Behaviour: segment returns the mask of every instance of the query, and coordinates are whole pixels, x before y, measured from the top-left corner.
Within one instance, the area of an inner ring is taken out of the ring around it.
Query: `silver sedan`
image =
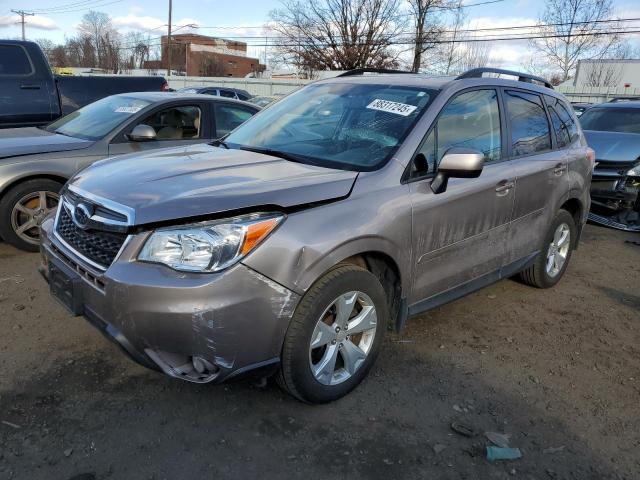
[[[57,206],[59,189],[73,174],[98,160],[128,153],[137,153],[155,149],[207,142],[224,136],[260,110],[256,105],[230,99],[205,95],[152,92],[120,94],[101,99],[58,120],[48,126],[0,130],[0,235],[5,241],[25,250],[37,251],[39,243],[39,226],[48,213]]]

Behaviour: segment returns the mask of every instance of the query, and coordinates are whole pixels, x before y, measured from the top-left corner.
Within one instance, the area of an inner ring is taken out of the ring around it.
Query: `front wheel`
[[[520,278],[527,284],[540,288],[549,288],[555,285],[565,273],[573,250],[575,239],[577,238],[575,222],[571,214],[565,210],[560,210],[554,219],[545,237],[543,247],[532,265],[520,273]]]
[[[285,337],[278,380],[281,387],[300,400],[311,403],[323,403],[335,400],[345,395],[358,385],[368,373],[379,352],[389,316],[386,296],[383,287],[375,276],[366,270],[354,265],[341,265],[331,270],[318,280],[303,297],[295,312]]]
[[[37,251],[40,243],[40,224],[49,213],[56,209],[59,199],[59,192],[63,185],[58,182],[47,179],[34,179],[23,182],[12,188],[4,195],[0,204],[0,234],[5,241],[23,250],[30,251]]]

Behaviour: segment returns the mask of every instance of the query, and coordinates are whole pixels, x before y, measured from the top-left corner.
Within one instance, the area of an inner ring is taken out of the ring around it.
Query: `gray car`
[[[627,100],[600,104],[588,109],[580,119],[588,145],[596,151],[596,162],[591,187],[592,204],[589,220],[595,223],[626,231],[640,232],[640,101]]]
[[[595,159],[564,96],[534,82],[543,80],[518,74],[520,80],[483,78],[484,68],[453,78],[432,79],[409,74],[347,75],[314,83],[270,106],[218,142],[102,162],[80,172],[67,184],[55,216],[43,222],[42,273],[49,281],[51,293],[75,315],[82,315],[138,362],[176,378],[199,383],[224,381],[250,372],[264,376],[275,373],[281,386],[302,401],[317,403],[338,399],[359,384],[373,365],[387,328],[401,329],[407,318],[519,273],[524,282],[543,289],[555,285],[565,271],[589,211],[589,183]]]
[[[39,243],[39,225],[46,214],[57,206],[59,189],[74,173],[98,160],[127,153],[143,152],[166,147],[203,143],[225,135],[258,111],[259,107],[248,103],[202,95],[155,93],[130,93],[111,96],[93,103],[58,120],[46,127],[32,127],[0,130],[0,236],[6,241],[22,249],[36,251]]]

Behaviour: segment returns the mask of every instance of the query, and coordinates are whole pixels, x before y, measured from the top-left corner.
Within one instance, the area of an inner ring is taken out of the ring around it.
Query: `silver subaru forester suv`
[[[221,382],[250,372],[265,377],[275,372],[279,385],[301,400],[315,404],[340,398],[360,383],[374,363],[387,329],[400,329],[408,318],[517,273],[525,283],[545,289],[557,283],[564,273],[590,209],[589,186],[594,159],[568,102],[542,79],[508,71],[478,68],[457,77],[430,79],[422,75],[353,71],[336,78],[315,82],[276,103],[215,143],[134,154],[96,163],[71,179],[63,190],[57,213],[42,224],[42,271],[53,295],[75,315],[82,315],[138,363],[190,382]],[[499,73],[515,76],[514,81],[498,77]]]

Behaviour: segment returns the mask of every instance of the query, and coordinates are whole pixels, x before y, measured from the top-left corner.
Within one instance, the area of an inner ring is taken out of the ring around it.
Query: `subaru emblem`
[[[90,218],[92,215],[90,207],[81,203],[75,206],[73,217],[73,220],[76,225],[77,226],[82,229],[85,229],[88,225]]]

